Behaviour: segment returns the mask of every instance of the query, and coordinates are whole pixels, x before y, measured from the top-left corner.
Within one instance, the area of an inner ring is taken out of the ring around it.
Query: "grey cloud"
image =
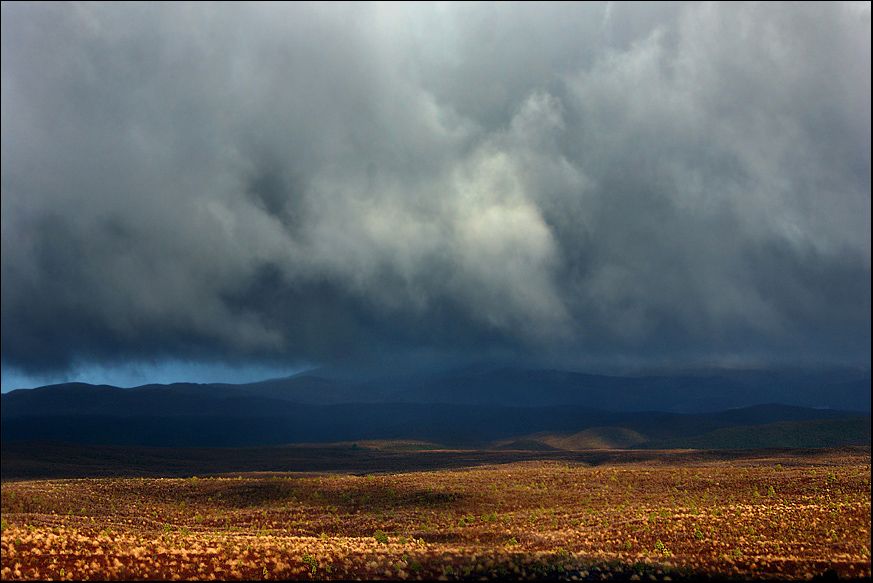
[[[746,355],[778,359],[870,362],[870,5],[571,4],[297,5],[205,5],[4,4],[2,8],[2,357],[5,364],[33,371],[61,369],[83,362],[121,362],[155,358],[341,361],[413,354],[477,358],[499,355],[573,363],[589,359],[718,359]]]

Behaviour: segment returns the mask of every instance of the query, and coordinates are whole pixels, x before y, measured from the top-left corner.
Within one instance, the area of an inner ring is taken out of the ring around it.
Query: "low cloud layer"
[[[395,358],[518,358],[567,365],[606,361],[838,361],[869,365],[871,304],[870,4],[617,4],[405,5],[191,4],[149,5],[4,3],[2,9],[2,353],[4,365],[31,372],[60,371],[85,363],[121,363],[155,359],[337,363]]]

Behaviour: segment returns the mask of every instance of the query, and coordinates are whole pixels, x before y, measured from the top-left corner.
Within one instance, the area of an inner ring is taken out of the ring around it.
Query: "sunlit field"
[[[672,465],[668,456],[658,462],[593,466],[550,461],[513,463],[465,469],[362,475],[249,474],[177,479],[90,479],[7,482],[2,485],[2,579],[331,579],[335,578],[440,579],[520,578],[669,580],[694,575],[803,579],[824,574],[855,578],[870,576],[870,455],[864,452],[806,459],[769,457],[750,460]]]

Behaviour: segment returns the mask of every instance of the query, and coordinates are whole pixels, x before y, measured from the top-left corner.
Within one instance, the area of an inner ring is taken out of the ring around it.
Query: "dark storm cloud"
[[[419,354],[481,358],[505,354],[570,363],[601,359],[719,360],[742,357],[870,362],[870,5],[561,4],[461,5],[145,5],[15,4],[2,7],[2,358],[10,366],[38,372],[89,362],[121,362],[152,358],[339,361]]]

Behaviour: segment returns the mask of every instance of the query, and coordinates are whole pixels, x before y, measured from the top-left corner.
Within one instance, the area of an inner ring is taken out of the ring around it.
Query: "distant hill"
[[[231,446],[366,440],[419,440],[451,445],[466,444],[481,446],[499,442],[497,447],[576,449],[653,447],[657,444],[701,444],[707,447],[744,447],[742,433],[752,427],[762,447],[790,443],[854,444],[864,440],[863,419],[869,424],[870,374],[848,370],[824,372],[773,371],[725,372],[681,376],[619,377],[544,370],[503,369],[470,369],[429,375],[375,378],[358,381],[324,375],[307,374],[243,385],[178,383],[122,389],[110,386],[69,383],[11,392],[0,396],[3,440],[19,441],[48,440],[76,443],[177,446]]]
[[[536,406],[570,404],[615,411],[709,412],[769,403],[779,403],[804,407],[841,409],[867,412],[871,410],[870,392],[871,380],[869,372],[844,369],[806,371],[798,370],[708,371],[678,375],[622,376],[595,375],[575,372],[548,370],[524,370],[504,368],[454,372],[400,382],[388,400],[407,402],[430,402],[464,404],[497,404],[511,406]]]
[[[527,407],[569,405],[616,412],[658,411],[680,413],[706,413],[773,403],[801,407],[870,412],[870,372],[850,369],[816,370],[708,371],[678,375],[620,376],[596,375],[565,371],[500,368],[481,368],[429,374],[377,377],[354,381],[341,377],[305,373],[289,377],[241,385],[180,383],[168,385],[147,385],[130,389],[70,383],[10,392],[2,396],[3,414],[85,414],[100,415],[163,414],[216,414],[224,410],[233,414],[233,404],[221,401],[245,399],[277,400],[302,405],[330,405],[356,403],[403,403]]]
[[[540,440],[557,449],[572,450],[601,449],[621,449],[632,448],[648,441],[647,437],[637,431],[624,427],[594,427],[569,435],[543,435]]]
[[[668,438],[653,439],[628,427],[594,427],[572,434],[560,434],[542,433],[499,441],[494,444],[495,449],[534,451],[558,450],[571,451],[627,449],[739,449],[788,448],[824,448],[854,445],[869,445],[871,441],[871,416],[848,416],[836,419],[819,419],[796,421],[782,421],[757,425],[741,425],[724,427],[694,435],[678,435]]]
[[[771,405],[717,413],[687,414],[655,412],[609,412],[571,406],[534,408],[457,405],[386,404],[301,405],[278,400],[252,397],[220,399],[205,403],[198,412],[127,412],[123,415],[95,414],[75,414],[31,415],[11,414],[4,403],[0,436],[4,442],[41,441],[99,444],[167,446],[239,446],[372,440],[404,440],[425,441],[455,446],[483,447],[498,440],[516,440],[521,436],[543,433],[554,434],[548,439],[540,440],[545,447],[564,448],[639,447],[654,443],[676,443],[682,439],[710,434],[720,429],[812,420],[833,420],[836,428],[844,420],[857,420],[858,413],[809,409]],[[839,444],[853,444],[858,442],[853,437],[848,441],[835,441]],[[639,436],[645,436],[646,441],[637,443]]]
[[[869,445],[871,441],[871,417],[867,416],[835,419],[796,421],[786,421],[754,426],[737,426],[721,428],[701,435],[653,441],[642,444],[643,447],[655,449],[690,448],[697,449],[745,449],[778,447],[783,448],[821,448],[851,445]]]
[[[554,451],[559,450],[572,451],[616,449],[631,449],[650,440],[647,437],[634,430],[624,427],[594,427],[570,434],[540,433],[508,440],[500,440],[494,444],[494,449],[509,450],[536,451]]]
[[[555,451],[559,449],[548,444],[540,440],[521,438],[520,439],[510,440],[504,440],[494,444],[493,448],[498,450],[521,451]]]

